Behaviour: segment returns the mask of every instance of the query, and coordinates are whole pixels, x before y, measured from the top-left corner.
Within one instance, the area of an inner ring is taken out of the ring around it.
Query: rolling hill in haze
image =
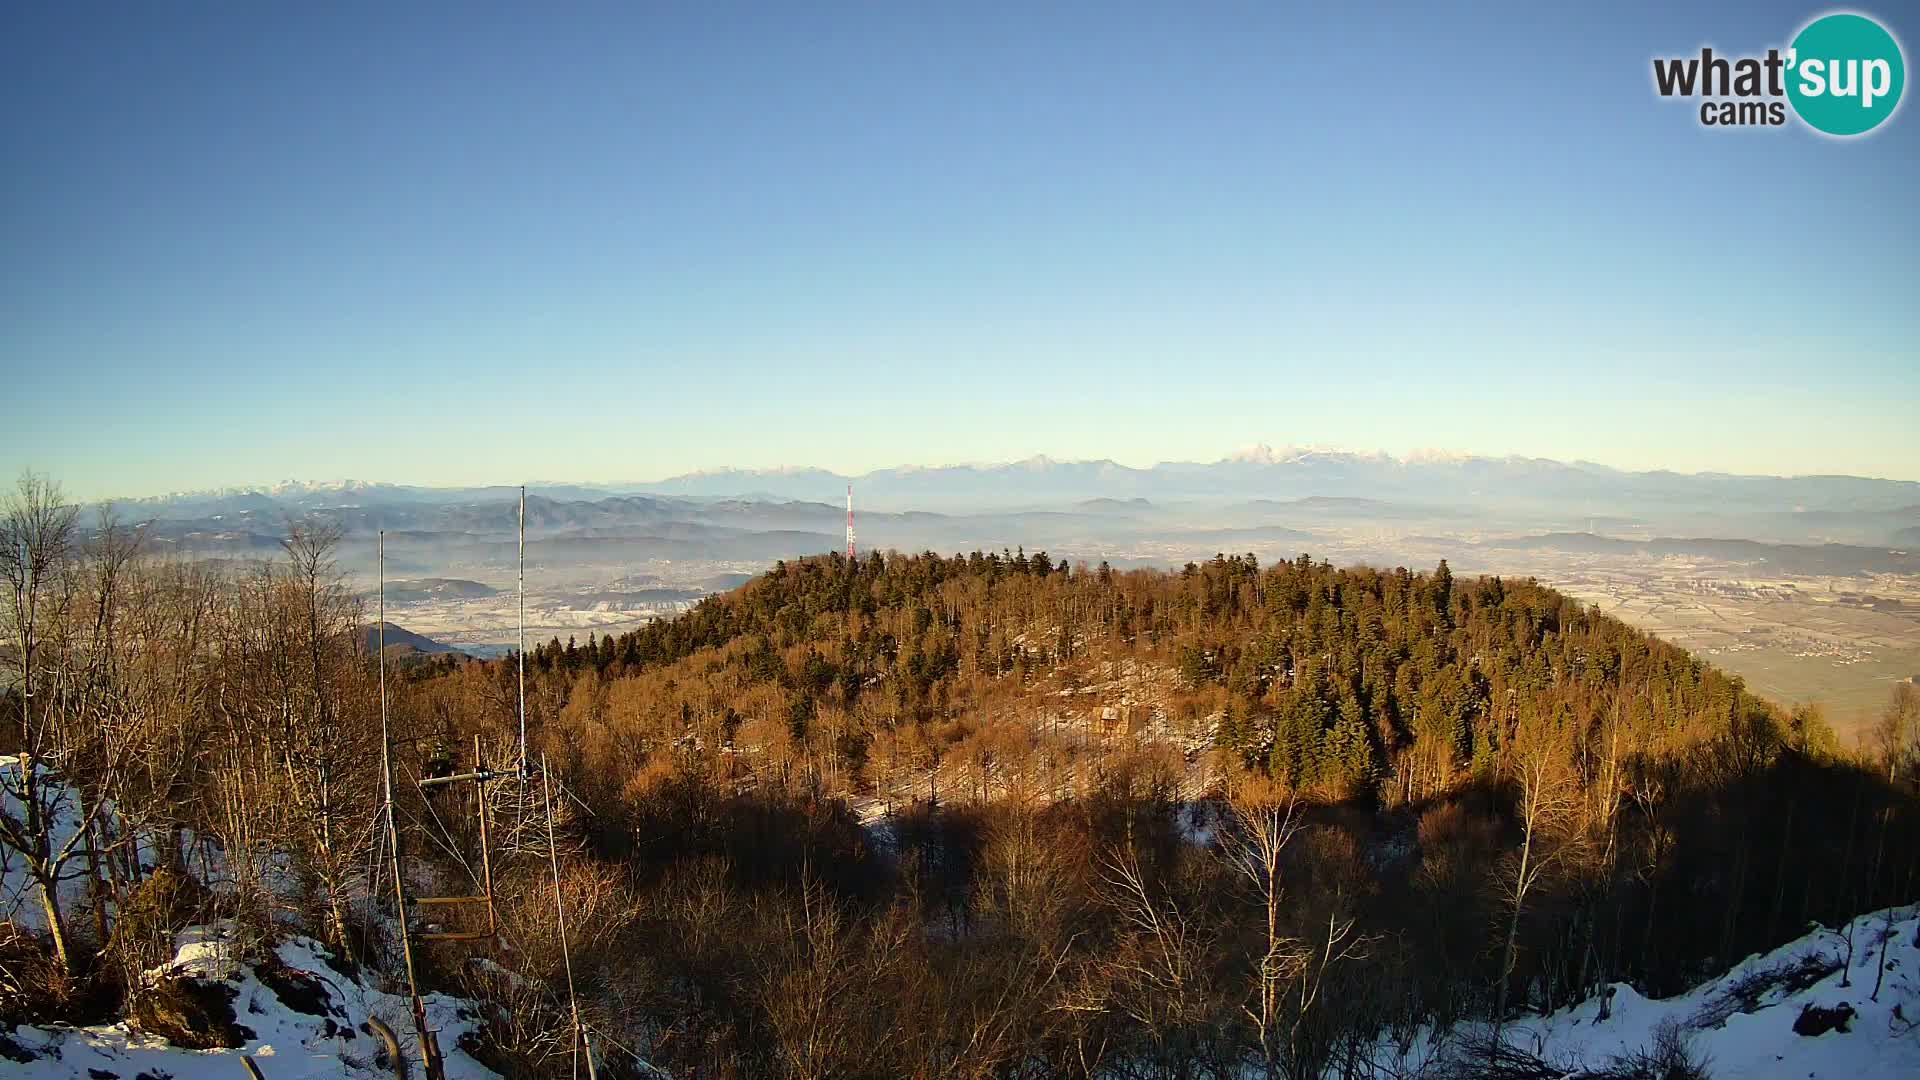
[[[412,632],[391,622],[370,624],[363,629],[364,647],[370,650],[379,648],[382,641],[390,654],[396,653],[435,654],[457,652],[454,648],[434,640],[430,637]]]

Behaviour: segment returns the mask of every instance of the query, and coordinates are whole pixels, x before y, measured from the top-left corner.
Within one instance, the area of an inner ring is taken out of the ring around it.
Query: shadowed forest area
[[[1868,750],[1841,748],[1815,709],[1784,710],[1684,652],[1528,580],[1225,556],[1175,572],[1109,569],[1006,551],[791,560],[679,617],[618,637],[541,644],[525,658],[527,746],[561,796],[550,812],[513,784],[489,788],[500,936],[477,947],[433,945],[421,951],[424,982],[481,1003],[471,1053],[508,1075],[567,1074],[571,1033],[545,837],[553,830],[577,993],[607,1074],[706,1077],[1356,1077],[1396,1075],[1419,1043],[1583,999],[1619,980],[1653,996],[1678,991],[1750,953],[1920,893],[1920,698],[1898,689]],[[33,913],[0,933],[0,1023],[165,1014],[149,971],[182,928],[228,918],[264,942],[296,930],[322,938],[343,962],[397,977],[392,881],[380,878],[379,677],[364,602],[341,586],[326,528],[293,523],[279,559],[237,567],[181,563],[143,553],[138,529],[82,517],[48,483],[30,477],[6,506],[7,690],[0,845]],[[519,657],[480,661],[443,654],[386,667],[402,813],[420,863],[444,892],[471,889],[480,845],[468,796],[413,783],[474,764],[513,767],[519,753]]]

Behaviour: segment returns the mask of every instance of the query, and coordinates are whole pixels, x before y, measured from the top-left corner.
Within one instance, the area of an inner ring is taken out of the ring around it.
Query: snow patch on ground
[[[1677,1031],[1713,1077],[1871,1078],[1920,1076],[1920,904],[1864,914],[1838,930],[1819,928],[1768,953],[1753,955],[1726,973],[1671,999],[1648,999],[1623,982],[1589,1000],[1549,1015],[1508,1022],[1501,1036],[1508,1045],[1572,1074],[1654,1046],[1664,1030]],[[1460,1046],[1486,1034],[1484,1028],[1437,1040],[1429,1032],[1377,1058],[1388,1075],[1416,1077],[1461,1052]],[[1853,936],[1852,962],[1847,964],[1849,928]],[[1837,1017],[1846,1017],[1839,1027],[1827,1026]]]
[[[306,1080],[319,1077],[390,1078],[392,1071],[375,1066],[383,1044],[365,1028],[368,1016],[380,1018],[399,1036],[404,1053],[418,1064],[411,1015],[406,996],[387,993],[335,967],[320,944],[308,938],[289,938],[274,949],[277,959],[301,984],[320,988],[312,997],[286,996],[263,981],[256,966],[245,962],[231,924],[193,928],[178,935],[175,959],[149,973],[150,977],[189,975],[233,988],[235,1021],[254,1034],[236,1049],[193,1050],[174,1046],[123,1021],[109,1025],[17,1027],[0,1047],[0,1054],[28,1055],[28,1062],[8,1061],[4,1072],[19,1080],[87,1080],[104,1075],[132,1078],[244,1077],[239,1056],[252,1056],[267,1080]],[[435,993],[426,997],[430,1028],[437,1029],[450,1080],[492,1080],[497,1076],[457,1048],[459,1039],[478,1025],[478,1012],[470,1002]]]

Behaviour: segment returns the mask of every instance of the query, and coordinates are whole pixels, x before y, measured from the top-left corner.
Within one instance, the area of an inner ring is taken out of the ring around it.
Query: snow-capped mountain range
[[[1920,504],[1920,483],[1838,475],[1774,476],[1623,470],[1591,462],[1515,456],[1491,457],[1422,450],[1402,456],[1318,447],[1273,447],[1260,443],[1211,462],[1164,462],[1140,468],[1109,460],[1059,460],[1042,455],[1009,462],[895,466],[851,475],[811,466],[706,469],[651,481],[612,483],[538,483],[529,490],[555,500],[590,500],[641,493],[696,498],[835,500],[850,482],[863,505],[890,508],[941,506],[1011,507],[1087,498],[1210,499],[1336,497],[1380,498],[1429,503],[1485,503],[1578,506],[1590,512],[1629,506],[1758,507],[1784,511],[1894,511]],[[129,506],[201,514],[252,509],[313,509],[405,503],[443,504],[494,500],[511,496],[513,487],[431,487],[356,481],[318,483],[288,482],[276,485],[181,493],[133,501]]]

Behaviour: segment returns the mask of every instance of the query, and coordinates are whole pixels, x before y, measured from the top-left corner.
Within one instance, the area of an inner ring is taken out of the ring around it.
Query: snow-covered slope
[[[374,1065],[383,1046],[366,1023],[370,1016],[381,1020],[400,1038],[406,1057],[418,1059],[408,999],[381,991],[368,971],[352,974],[331,961],[322,945],[304,936],[287,937],[268,956],[248,952],[230,922],[186,929],[175,938],[175,958],[145,975],[155,981],[185,977],[216,986],[211,999],[231,998],[233,1048],[200,1050],[176,1046],[128,1021],[90,1027],[56,1025],[0,1029],[0,1076],[37,1080],[98,1080],[108,1077],[184,1080],[196,1077],[245,1077],[238,1056],[254,1056],[267,1080],[299,1080],[310,1077],[391,1077],[391,1070]],[[457,1040],[479,1022],[473,1003],[443,995],[428,996],[429,1025],[438,1031],[450,1080],[478,1080],[495,1076],[457,1048]],[[0,918],[31,932],[44,932],[47,924],[39,892],[17,854],[0,846]],[[55,847],[65,845],[79,827],[76,793],[44,769],[39,772]],[[83,860],[76,858],[65,868],[58,890],[68,926],[87,925],[78,916],[87,891]],[[217,894],[233,887],[225,858],[213,850],[186,861],[199,881]],[[19,762],[0,762],[0,811],[24,821]],[[270,889],[293,888],[283,856],[269,856],[265,882]],[[145,842],[139,846],[143,865],[154,866],[158,852]],[[296,925],[291,919],[280,919],[282,929]]]
[[[1675,1039],[1715,1078],[1920,1078],[1920,904],[1862,915],[1838,930],[1821,928],[1770,952],[1750,957],[1733,969],[1677,997],[1645,999],[1626,984],[1614,984],[1607,993],[1551,1015],[1512,1020],[1501,1034],[1506,1045],[1571,1077],[1618,1067],[1621,1061]],[[1475,1076],[1474,1057],[1484,1054],[1488,1032],[1456,1032],[1438,1044],[1423,1039],[1382,1061],[1391,1076]],[[1852,934],[1851,965],[1847,964],[1849,928]]]
[[[125,1022],[92,1027],[21,1027],[0,1035],[0,1073],[23,1080],[87,1080],[105,1076],[185,1079],[245,1077],[239,1056],[252,1056],[267,1080],[305,1080],[324,1077],[392,1077],[390,1069],[379,1063],[383,1047],[365,1021],[376,1016],[398,1035],[408,1058],[415,1058],[412,1018],[405,997],[385,993],[334,966],[318,943],[306,938],[287,939],[274,950],[275,965],[242,964],[231,925],[220,924],[182,932],[174,961],[148,974],[150,978],[190,976],[232,991],[233,1021],[243,1042],[237,1048],[197,1050],[172,1045]],[[478,1023],[471,1003],[438,994],[427,996],[430,1027],[438,1030],[450,1080],[490,1080],[496,1075],[458,1049],[458,1039]]]

